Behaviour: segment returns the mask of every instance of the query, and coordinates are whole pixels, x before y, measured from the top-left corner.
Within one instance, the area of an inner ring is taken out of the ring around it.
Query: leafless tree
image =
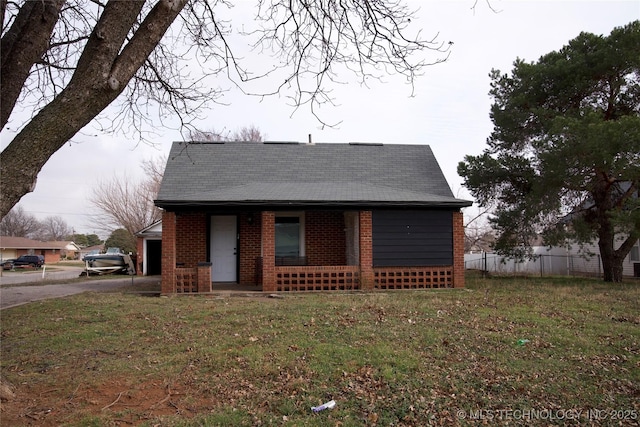
[[[363,84],[393,73],[403,76],[411,86],[424,66],[446,60],[449,44],[423,37],[410,24],[415,14],[399,0],[384,1],[258,0],[256,14],[233,24],[222,17],[233,4],[232,0],[30,0],[14,2],[0,0],[2,35],[0,50],[0,126],[16,134],[0,155],[0,217],[4,217],[23,195],[34,190],[38,173],[52,154],[92,121],[104,131],[143,131],[153,117],[177,117],[186,128],[206,103],[219,102],[223,89],[205,87],[204,76],[226,77],[247,93],[262,96],[277,94],[289,98],[294,108],[307,105],[315,115],[320,104],[332,102],[330,85],[344,78],[344,70],[352,71]],[[247,38],[261,58],[259,69],[250,69],[243,60]],[[17,106],[19,111],[32,112],[27,123],[9,123]],[[100,115],[116,98],[120,108],[108,117]],[[264,90],[255,90],[251,83],[259,80]],[[432,60],[425,55],[428,50],[436,51]]]
[[[39,222],[40,226],[36,236],[37,240],[48,241],[60,241],[67,240],[73,233],[73,231],[62,217],[58,216],[50,216]]]
[[[8,236],[32,238],[36,235],[40,227],[40,224],[36,217],[24,211],[24,210],[21,206],[17,206],[8,212],[0,222],[0,235],[4,236]]]
[[[264,142],[265,137],[259,129],[256,126],[252,125],[250,126],[246,126],[234,132],[232,139],[239,142]]]
[[[144,194],[150,205],[157,209],[153,204],[153,202],[159,191],[163,176],[167,160],[165,156],[162,156],[151,159],[143,160],[141,166],[145,174],[145,179],[140,183],[141,188],[140,192]],[[162,215],[158,212],[149,216],[153,219],[152,223]]]
[[[464,227],[465,235],[465,252],[478,251],[483,251],[487,252],[491,251],[493,242],[495,241],[495,233],[488,221],[489,209],[484,209],[471,216],[465,215],[465,223]]]
[[[190,139],[193,141],[199,141],[220,142],[224,141],[245,142],[262,142],[265,140],[266,136],[262,134],[259,128],[254,125],[243,127],[233,132],[233,133],[225,131],[219,131],[212,129],[207,131],[195,130],[190,133]]]
[[[489,252],[492,250],[492,246],[495,241],[495,233],[488,223],[474,223],[465,227],[465,252],[480,251]]]
[[[154,205],[153,201],[159,188],[152,180],[148,179],[140,183],[136,182],[125,175],[115,175],[109,180],[99,182],[94,189],[89,202],[101,212],[101,216],[95,218],[96,228],[106,232],[111,232],[116,229],[124,228],[132,235],[161,218],[161,210]]]

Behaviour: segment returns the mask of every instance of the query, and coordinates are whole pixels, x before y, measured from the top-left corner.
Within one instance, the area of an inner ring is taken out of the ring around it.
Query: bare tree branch
[[[306,105],[321,124],[328,125],[318,113],[321,106],[334,103],[331,86],[347,82],[352,73],[364,87],[393,73],[404,78],[413,94],[415,80],[426,66],[446,60],[450,44],[425,37],[411,27],[414,13],[399,0],[258,0],[256,19],[246,20],[247,30],[236,30],[223,14],[236,3],[225,0],[29,0],[19,3],[0,0],[2,16],[2,53],[0,114],[4,130],[17,103],[33,113],[27,123],[13,123],[10,128],[20,130],[0,156],[0,216],[4,216],[26,193],[33,190],[37,174],[50,156],[92,120],[104,132],[121,132],[142,138],[169,117],[178,120],[184,135],[194,129],[192,123],[206,104],[222,102],[223,87],[208,87],[205,78],[222,75],[245,93],[259,97],[281,95],[288,98],[294,110]],[[250,42],[254,52],[269,60],[247,66],[240,37]],[[116,99],[116,113],[108,117],[100,115]],[[19,47],[28,41],[34,43],[25,49]],[[435,59],[427,60],[427,54],[435,54]],[[19,53],[23,61],[14,60]]]
[[[60,10],[64,4],[64,0],[43,0],[41,1],[28,1],[20,9],[7,32],[2,35],[0,46],[0,128],[5,126],[14,107],[20,93],[29,75],[32,64],[38,61],[48,48],[50,35],[57,21]],[[3,0],[2,7],[3,23],[6,4]]]
[[[161,218],[161,210],[152,203],[160,186],[155,176],[138,184],[125,175],[119,176],[115,175],[109,180],[97,183],[89,202],[102,214],[95,219],[100,230],[109,233],[118,228],[124,228],[132,235]]]
[[[36,237],[38,240],[47,241],[60,241],[67,240],[73,233],[73,231],[62,217],[58,216],[50,216],[39,222],[41,223]]]
[[[254,124],[249,126],[245,126],[233,132],[223,129],[221,132],[215,129],[211,129],[206,131],[198,130],[191,131],[188,138],[192,141],[221,142],[229,141],[238,142],[263,142],[266,137]]]
[[[15,206],[0,222],[0,235],[4,236],[8,236],[32,238],[36,235],[40,227],[40,224],[36,217],[24,211],[24,209],[20,206]]]

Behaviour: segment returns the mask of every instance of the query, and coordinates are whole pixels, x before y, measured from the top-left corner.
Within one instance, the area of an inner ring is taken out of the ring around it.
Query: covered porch
[[[337,210],[327,211],[317,210],[285,211],[266,210],[235,212],[165,212],[163,218],[162,271],[162,294],[191,293],[208,293],[230,283],[236,284],[238,288],[258,288],[265,292],[375,290],[464,287],[462,262],[457,271],[454,264],[440,265],[377,265],[374,261],[374,236],[371,210]],[[215,218],[222,216],[233,218],[237,239],[233,247],[235,280],[216,281],[216,270],[225,269],[216,255]],[[462,234],[462,215],[453,211],[454,234]],[[453,249],[462,255],[463,247],[461,237]]]

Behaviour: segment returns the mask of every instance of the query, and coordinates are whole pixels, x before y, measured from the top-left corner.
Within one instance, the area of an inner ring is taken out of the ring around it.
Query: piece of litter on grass
[[[336,403],[335,400],[331,400],[331,401],[325,403],[319,406],[312,407],[311,410],[314,412],[319,412],[326,409],[330,409],[334,407],[335,407]]]
[[[527,343],[531,341],[527,339],[519,339],[517,342],[517,343],[519,346],[523,346]]]

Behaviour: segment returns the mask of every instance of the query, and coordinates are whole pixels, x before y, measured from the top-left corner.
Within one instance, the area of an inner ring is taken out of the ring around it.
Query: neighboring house
[[[472,202],[454,198],[429,145],[258,143],[193,143],[175,142],[171,149],[156,205],[164,209],[162,224],[162,293],[207,292],[219,282],[261,286],[264,292],[312,290],[444,288],[464,286],[464,237],[462,209]]]
[[[42,242],[22,237],[4,236],[0,236],[0,260],[14,259],[22,255],[43,255],[45,258],[45,263],[54,263],[58,262],[62,259],[73,259],[77,258],[80,249],[73,241],[60,241]]]
[[[492,253],[490,248],[481,248],[485,251],[479,253],[473,252],[465,254],[465,268],[483,270],[491,272],[510,274],[522,274],[585,276],[603,277],[602,261],[597,241],[584,244],[572,242],[569,247],[562,247],[558,246],[550,247],[543,245],[543,240],[541,236],[531,242],[531,249],[534,257],[520,262]],[[638,240],[623,261],[623,277],[640,277],[640,240]],[[570,227],[573,220],[588,213],[594,214],[596,204],[589,198],[562,219],[563,223]],[[623,196],[630,194],[633,199],[638,197],[638,190],[631,192],[631,182],[621,182],[612,187],[611,199],[614,205],[618,204]],[[616,250],[628,236],[628,234],[615,235],[614,246]]]
[[[554,247],[550,248],[541,244],[533,245],[532,250],[536,257],[532,259],[519,262],[489,252],[481,253],[465,254],[465,268],[470,269],[485,270],[496,273],[515,274],[587,276],[601,277],[603,273],[602,262],[597,243],[582,245],[574,244],[570,248]],[[623,277],[640,277],[640,239],[632,249],[623,262]]]
[[[137,239],[137,261],[136,270],[138,275],[161,275],[162,241],[162,221],[158,221],[136,233]]]

